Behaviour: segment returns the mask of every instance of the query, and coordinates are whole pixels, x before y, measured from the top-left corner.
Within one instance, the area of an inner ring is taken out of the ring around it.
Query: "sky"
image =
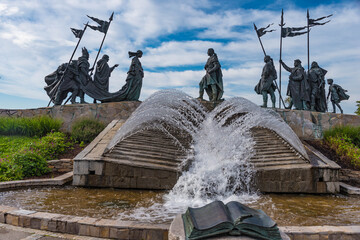
[[[265,35],[261,38],[267,54],[273,57],[276,69],[279,75],[280,39],[280,16],[283,7],[285,27],[301,27],[307,25],[306,12],[309,8],[310,18],[317,18],[332,14],[331,21],[326,25],[314,27],[310,32],[310,62],[317,61],[320,66],[328,71],[326,78],[331,78],[349,92],[350,99],[341,103],[345,113],[353,114],[356,109],[356,101],[360,101],[360,0],[329,0],[325,1],[313,0],[274,0],[270,1],[232,0],[221,1],[203,0],[108,0],[101,1],[86,0],[65,0],[61,1],[39,0],[0,0],[0,109],[18,109],[46,107],[50,99],[44,90],[44,77],[56,70],[61,63],[68,62],[77,42],[69,28],[82,29],[85,23],[96,25],[86,14],[107,21],[113,11],[114,15],[100,55],[108,54],[110,58],[109,65],[120,64],[112,73],[110,80],[110,92],[118,91],[125,83],[126,75],[131,61],[128,57],[128,51],[142,50],[144,54],[141,60],[145,75],[140,100],[144,100],[153,93],[162,89],[176,89],[181,90],[193,97],[198,97],[198,84],[205,73],[204,66],[207,60],[207,48],[213,48],[217,54],[222,67],[225,99],[233,97],[244,97],[258,104],[262,104],[262,97],[254,92],[254,87],[259,81],[264,63],[262,50],[253,27],[254,22],[258,28],[274,23],[270,28],[276,30]],[[300,59],[304,68],[307,69],[307,35],[283,38],[282,45],[282,60],[291,67],[295,59]],[[81,56],[81,47],[86,47],[90,53],[89,61],[92,67],[103,37],[103,33],[87,28],[74,58]],[[282,68],[281,73],[282,94],[285,99],[289,73]],[[93,102],[88,97],[87,102]],[[328,108],[332,110],[331,103]]]

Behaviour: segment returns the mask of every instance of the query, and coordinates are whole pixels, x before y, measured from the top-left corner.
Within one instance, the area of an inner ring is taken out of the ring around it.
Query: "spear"
[[[283,8],[282,10],[281,19],[281,23],[278,25],[281,27],[280,36],[280,53],[279,70],[279,90],[281,96],[281,69],[282,53],[282,35],[283,27],[285,24],[283,18]],[[279,108],[281,108],[281,101],[279,98]],[[285,105],[284,106],[285,108]]]
[[[58,82],[54,87],[52,91],[52,95],[48,104],[47,106],[48,108],[50,104],[53,100],[56,94],[57,90],[59,87],[61,82],[62,82],[65,75],[71,62],[76,51],[83,36],[87,27],[89,22],[88,21],[85,25],[84,29],[82,30],[82,34],[80,36],[76,46],[72,54],[63,74]]]
[[[105,33],[101,44],[98,52],[94,62],[92,68],[90,75],[91,76],[92,76],[95,65],[101,50],[105,39],[109,28],[111,23],[111,22],[113,19],[114,12],[113,12],[109,19],[109,24]]]

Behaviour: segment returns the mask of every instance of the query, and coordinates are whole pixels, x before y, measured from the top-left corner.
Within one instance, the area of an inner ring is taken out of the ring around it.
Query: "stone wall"
[[[74,120],[84,117],[88,117],[97,119],[108,125],[113,119],[121,119],[126,120],[131,114],[142,102],[137,101],[130,102],[119,102],[96,104],[79,104],[59,106],[39,108],[37,109],[26,109],[16,110],[0,109],[0,116],[7,116],[30,117],[40,115],[48,115],[53,117],[62,119],[64,122],[62,129],[66,131],[70,131]],[[356,126],[360,126],[360,116],[345,114],[323,113],[316,112],[280,109],[276,109],[280,116],[285,120],[298,136],[299,138],[306,139],[313,139],[322,138],[324,130],[337,126],[349,125]],[[203,103],[207,109],[212,109],[214,105],[205,101]]]
[[[57,172],[62,173],[69,172],[73,171],[73,160],[71,159],[62,159],[58,160],[54,160],[48,161],[48,166],[52,171],[53,172]]]
[[[343,114],[329,113],[325,113],[306,111],[293,110],[279,109],[275,109],[285,121],[293,130],[299,138],[304,139],[317,139],[323,137],[323,131],[338,126],[343,126],[347,125],[356,126],[360,126],[360,116],[356,115]]]
[[[118,102],[95,104],[84,104],[64,105],[51,107],[47,107],[34,109],[22,109],[16,110],[0,109],[0,116],[28,117],[43,115],[48,115],[54,118],[62,119],[64,123],[61,129],[65,131],[70,131],[74,120],[81,118],[92,118],[97,119],[107,125],[114,119],[127,119],[131,114],[142,102],[136,101],[127,101],[125,102]]]

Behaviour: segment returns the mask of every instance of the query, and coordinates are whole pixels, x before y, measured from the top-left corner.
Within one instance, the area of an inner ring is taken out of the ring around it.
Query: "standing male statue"
[[[330,99],[332,103],[333,109],[333,113],[336,113],[336,109],[335,104],[339,109],[342,114],[343,112],[343,111],[339,103],[343,100],[348,100],[350,96],[346,94],[347,90],[345,90],[340,86],[336,84],[333,84],[333,79],[327,79],[327,83],[329,84],[329,91],[327,96],[327,100],[331,95]]]
[[[309,71],[308,76],[311,88],[311,111],[325,112],[327,110],[327,106],[325,94],[325,75],[327,72],[326,70],[319,67],[316,61],[312,62],[311,67]]]
[[[210,101],[217,101],[221,100],[224,91],[223,90],[223,84],[221,66],[219,62],[216,54],[212,48],[209,48],[207,52],[207,53],[209,57],[206,64],[205,63],[204,69],[206,70],[206,74],[202,79],[199,84],[200,92],[200,94],[198,98],[199,99],[203,100],[204,89],[206,91]]]
[[[80,85],[81,90],[79,94],[80,96],[80,103],[86,103],[84,99],[84,95],[85,95],[84,91],[85,87],[90,80],[91,82],[91,78],[89,74],[90,69],[90,63],[88,62],[89,58],[89,54],[86,48],[84,46],[82,49],[82,56],[79,57],[77,63],[79,73],[79,77]]]
[[[258,94],[262,94],[263,98],[263,105],[260,107],[267,107],[268,95],[269,94],[270,94],[272,103],[272,107],[275,108],[276,97],[275,96],[274,92],[276,88],[276,87],[273,82],[277,79],[277,74],[272,60],[270,56],[266,55],[264,58],[265,66],[264,66],[262,71],[261,78],[258,83],[255,87],[254,91]]]
[[[112,67],[110,68],[108,64],[109,58],[109,56],[105,54],[97,63],[96,69],[94,77],[94,82],[95,86],[103,90],[108,92],[109,90],[109,79],[113,70],[120,65],[116,64]],[[96,103],[96,99],[94,99],[94,103]]]
[[[293,105],[295,106],[295,110],[302,110],[307,107],[303,107],[307,104],[303,102],[302,97],[302,91],[305,89],[302,89],[303,81],[306,81],[306,75],[304,69],[301,65],[301,61],[299,59],[295,59],[297,60],[294,60],[294,67],[292,68],[288,67],[281,59],[280,62],[285,69],[286,70],[291,73],[289,77],[289,81],[287,90],[287,94],[290,98],[290,105],[285,108],[290,109]]]

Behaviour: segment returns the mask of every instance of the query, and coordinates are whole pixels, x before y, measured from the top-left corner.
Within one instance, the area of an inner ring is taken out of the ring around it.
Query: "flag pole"
[[[283,27],[285,24],[284,25],[283,14],[283,8],[282,10],[281,19],[280,28],[281,26],[280,37],[280,54],[279,71],[279,92],[280,92],[279,94],[281,95],[281,69],[282,63],[281,65],[282,57],[282,33]],[[279,97],[279,108],[281,108],[281,101]],[[285,105],[284,106],[285,108]]]
[[[50,104],[52,102],[54,97],[55,97],[58,87],[59,89],[60,84],[62,81],[68,69],[68,67],[70,64],[76,51],[83,36],[87,27],[89,22],[86,23],[81,35],[73,52],[67,65],[61,78],[57,84],[54,87],[52,91],[53,92],[49,102],[47,106],[48,108]]]
[[[255,30],[258,38],[264,54],[266,57],[266,53],[264,48],[260,37],[258,33],[258,30],[255,24],[256,23],[253,23],[254,27]]]
[[[308,73],[309,71],[310,61],[309,46],[309,31],[310,33],[309,28],[309,9],[307,9],[307,52],[308,68]]]
[[[90,76],[92,76],[95,65],[101,50],[105,39],[109,28],[112,20],[113,20],[113,18],[114,12],[113,12],[109,19],[109,24],[107,29],[105,33],[101,44],[96,57],[92,67],[92,69],[90,73]]]

